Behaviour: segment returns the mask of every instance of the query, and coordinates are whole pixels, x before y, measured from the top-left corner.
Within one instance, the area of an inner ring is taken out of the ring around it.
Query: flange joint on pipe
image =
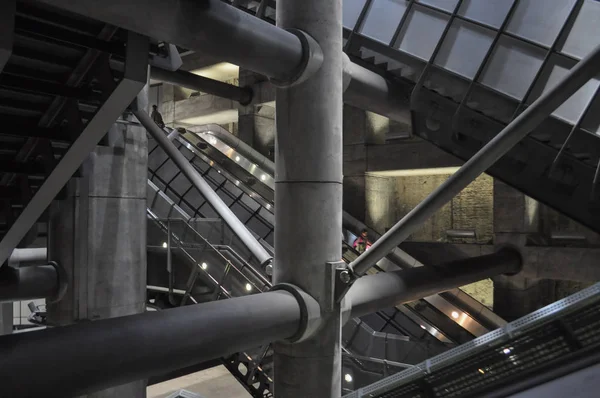
[[[282,88],[295,86],[305,81],[315,74],[320,69],[324,59],[324,56],[321,48],[317,41],[305,32],[298,29],[285,29],[299,38],[302,46],[302,61],[298,68],[294,71],[290,77],[282,80],[271,78],[270,81],[276,86]]]

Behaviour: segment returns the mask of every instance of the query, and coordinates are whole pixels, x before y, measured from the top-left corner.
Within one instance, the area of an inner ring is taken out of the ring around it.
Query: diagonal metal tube
[[[158,144],[174,162],[193,185],[206,199],[214,209],[225,222],[241,240],[262,265],[267,265],[272,261],[272,257],[251,233],[246,226],[242,223],[202,177],[198,172],[168,138],[163,130],[154,123],[148,114],[142,110],[134,109],[132,112]]]
[[[387,232],[366,251],[350,264],[356,275],[362,275],[403,241],[437,211],[529,134],[537,126],[592,78],[598,74],[600,62],[600,45],[583,59],[557,84],[545,93],[516,118],[439,187]]]

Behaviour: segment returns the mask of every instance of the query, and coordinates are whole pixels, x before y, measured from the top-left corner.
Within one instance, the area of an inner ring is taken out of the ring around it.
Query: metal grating
[[[396,398],[413,397],[454,397],[477,396],[543,371],[550,367],[562,364],[566,356],[582,355],[588,352],[600,349],[600,283],[576,294],[552,304],[509,324],[505,328],[499,329],[411,368],[358,391],[346,397]]]

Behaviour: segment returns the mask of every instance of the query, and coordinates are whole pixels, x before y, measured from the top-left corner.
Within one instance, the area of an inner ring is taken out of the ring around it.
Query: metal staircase
[[[555,84],[575,63],[600,43],[600,2],[593,0],[546,1],[524,0],[507,1],[492,7],[485,1],[459,0],[344,0],[344,27],[345,51],[354,61],[384,76],[403,89],[406,108],[411,110],[412,133],[466,161],[542,94]],[[600,82],[598,78],[589,82],[525,139],[488,170],[489,174],[600,233],[600,143],[599,138]]]
[[[148,55],[160,53],[157,45],[150,45],[148,39],[99,22],[37,4],[11,0],[0,3],[0,122],[3,127],[0,131],[0,264],[6,260],[14,247],[27,245],[40,234],[46,233],[36,223],[44,220],[43,213],[54,197],[77,170],[89,152],[96,146],[135,98],[146,82]]]

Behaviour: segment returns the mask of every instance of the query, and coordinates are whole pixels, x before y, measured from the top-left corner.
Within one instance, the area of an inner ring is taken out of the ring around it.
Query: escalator
[[[545,92],[555,85],[562,76],[600,43],[600,3],[596,0],[507,1],[493,6],[484,1],[450,0],[343,0],[344,50],[353,61],[383,76],[405,96],[404,123],[411,125],[413,134],[466,161],[493,138],[511,121]],[[595,231],[600,233],[600,137],[600,79],[596,77],[585,85],[547,119],[489,169],[487,173]],[[262,14],[257,14],[260,1],[240,2],[239,7],[272,23],[274,4],[270,4]]]
[[[357,357],[376,358],[403,364],[415,363],[456,344],[465,342],[500,325],[502,321],[470,297],[471,305],[464,305],[464,293],[457,290],[447,297],[433,296],[417,302],[380,312],[356,321],[349,322],[344,329],[344,342],[348,350]],[[241,220],[245,222],[262,240],[263,245],[271,250],[270,245],[273,241],[273,203],[272,178],[231,148],[222,147],[223,143],[214,136],[203,133],[194,134],[188,132],[177,138],[176,142],[182,152],[203,175],[206,180]],[[189,183],[162,151],[151,144],[149,163],[149,185],[154,196],[149,199],[149,208],[163,201],[163,214],[173,214],[175,208],[182,214],[182,218],[196,222],[195,217],[215,217],[209,205],[191,188]],[[245,353],[236,354],[236,363],[242,361],[244,369],[262,367],[255,364],[255,357],[265,359],[264,347],[262,351],[253,356]],[[349,370],[354,387],[367,384],[374,379],[358,377],[365,374],[356,368]],[[241,244],[231,241],[233,249],[252,265],[253,259]],[[393,262],[386,259],[379,263],[379,271],[399,268]],[[346,261],[352,261],[357,254],[345,243],[344,256]],[[248,386],[248,373],[238,372],[236,367],[231,371]],[[357,221],[346,215],[346,224],[357,225]],[[349,366],[357,366],[357,360],[348,360]],[[345,230],[346,236],[352,236],[352,232]],[[399,335],[403,335],[406,339],[394,339]],[[261,191],[266,197],[255,192]],[[254,377],[251,371],[250,380]]]

